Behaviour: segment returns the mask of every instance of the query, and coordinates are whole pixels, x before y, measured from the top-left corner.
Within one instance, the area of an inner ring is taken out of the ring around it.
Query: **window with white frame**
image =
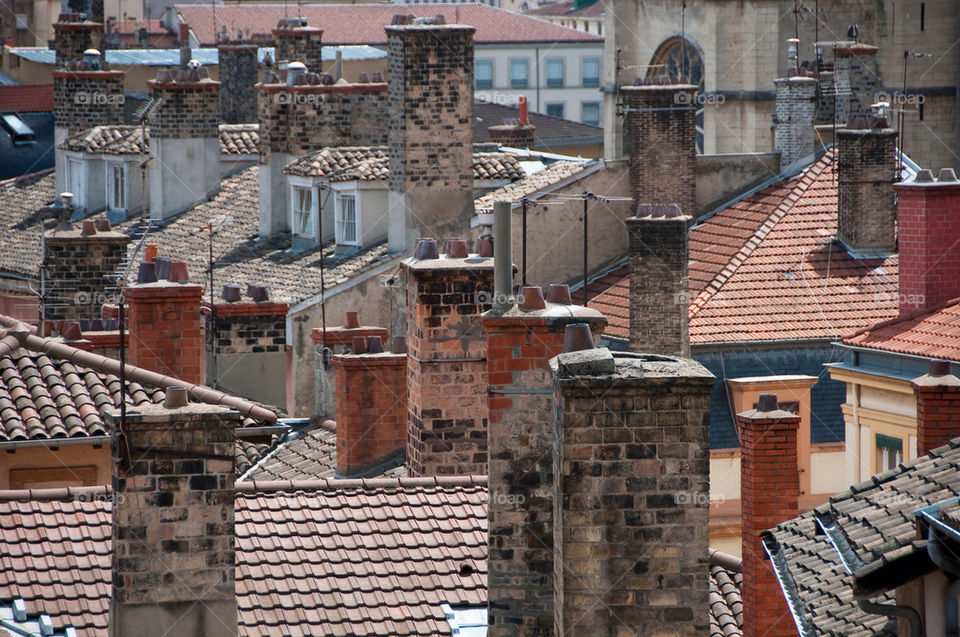
[[[896,468],[903,460],[903,441],[898,438],[880,434],[876,434],[875,439],[877,454],[877,472],[884,472]]]
[[[546,61],[546,86],[549,88],[562,88],[564,85],[564,62],[563,58],[548,58]]]
[[[106,163],[106,194],[107,208],[110,210],[127,210],[127,167],[125,163]]]
[[[599,125],[600,121],[600,102],[582,102],[581,107],[581,120],[583,124]]]
[[[314,227],[315,225],[313,211],[313,188],[305,186],[292,186],[293,231],[294,235],[299,237],[312,238],[315,236]]]
[[[72,158],[67,159],[67,182],[69,191],[74,195],[73,202],[75,206],[84,207],[86,199],[85,186],[86,181],[85,174],[86,163],[83,160]]]
[[[512,59],[510,62],[510,76],[511,88],[528,88],[528,59]]]
[[[599,58],[591,57],[584,57],[581,62],[581,79],[583,87],[598,87],[600,82],[600,62]]]
[[[474,69],[475,81],[475,88],[480,90],[493,88],[493,60],[476,60]]]
[[[353,194],[338,194],[336,199],[335,214],[335,239],[337,244],[344,245],[359,245],[359,237],[356,206],[356,196]]]

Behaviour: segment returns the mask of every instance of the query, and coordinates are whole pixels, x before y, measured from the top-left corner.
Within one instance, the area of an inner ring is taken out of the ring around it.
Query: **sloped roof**
[[[299,16],[306,17],[309,26],[323,28],[323,44],[342,45],[351,44],[386,45],[385,27],[390,25],[394,14],[409,14],[419,17],[444,16],[448,24],[464,24],[476,27],[474,38],[475,44],[514,43],[592,43],[600,47],[604,41],[601,37],[478,3],[426,4],[399,5],[392,4],[303,4],[298,6]],[[250,29],[251,34],[269,34],[288,13],[281,4],[236,3],[217,5],[215,9],[208,4],[175,4],[174,9],[190,27],[201,44],[208,45],[215,43],[215,31],[226,25],[228,32],[235,32],[237,28]]]
[[[127,125],[102,125],[86,129],[66,138],[60,145],[61,149],[70,151],[109,155],[119,155],[140,154],[144,152],[142,130],[140,126]],[[219,131],[220,153],[226,155],[251,156],[259,154],[258,143],[259,124],[220,124]],[[150,131],[148,126],[145,130],[149,145]]]
[[[577,9],[574,0],[561,0],[563,1],[546,4],[539,7],[526,11],[525,14],[535,16],[566,17],[604,17],[605,8],[603,0],[599,0]]]
[[[926,555],[925,543],[918,540],[913,513],[918,509],[960,496],[960,438],[949,444],[870,479],[832,497],[829,502],[805,514],[779,525],[769,532],[776,543],[775,557],[782,557],[794,583],[798,597],[796,607],[818,635],[893,636],[897,634],[895,621],[861,611],[853,599],[851,579],[829,537],[822,531],[818,518],[828,526],[832,526],[850,549],[845,559],[854,564],[854,573],[859,576],[873,572],[897,558]],[[873,601],[894,601],[891,593]]]
[[[55,181],[53,170],[49,170],[21,177],[0,181],[0,230],[3,234],[3,248],[0,252],[0,271],[33,277],[37,277],[40,260],[40,221],[35,212],[53,201],[55,193]]]
[[[832,339],[897,315],[898,261],[896,254],[885,258],[855,259],[833,239],[837,231],[837,189],[833,149],[795,177],[748,196],[704,220],[690,231],[690,343],[701,344]],[[629,336],[629,270],[625,265],[591,288],[591,306],[609,316],[607,334],[625,339]]]
[[[524,197],[532,197],[566,181],[574,179],[585,170],[596,165],[594,162],[557,161],[539,171],[483,195],[475,200],[475,210],[478,214],[492,211],[494,201],[506,201],[517,202]]]
[[[924,312],[916,313],[881,323],[854,333],[843,340],[844,344],[923,357],[956,361],[960,361],[960,299],[955,299],[943,306]]]
[[[247,123],[245,124],[219,124],[220,154],[233,155],[259,155],[259,123]]]
[[[54,94],[53,83],[48,84],[28,84],[0,85],[0,111],[15,111],[20,113],[35,112],[49,112],[53,110],[54,100]]]
[[[565,144],[584,143],[598,143],[602,141],[603,127],[529,111],[528,116],[531,124],[535,127],[534,138],[534,147],[538,150],[550,151]],[[473,142],[477,143],[490,142],[489,127],[512,122],[518,118],[519,112],[517,107],[485,101],[475,101],[473,107]]]
[[[709,637],[742,637],[743,619],[743,603],[741,594],[742,584],[742,562],[740,558],[710,549],[709,612],[710,630]]]
[[[486,605],[487,495],[486,477],[454,477],[238,484],[236,499],[236,586],[240,635],[285,634],[312,634],[372,636],[442,635],[450,632],[440,604],[477,607]],[[106,487],[25,492],[0,492],[0,599],[24,598],[29,614],[50,614],[56,627],[74,625],[79,637],[106,637],[110,589],[112,507]]]
[[[145,49],[132,48],[130,49],[106,49],[105,54],[106,62],[112,66],[150,66],[159,67],[180,66],[180,49],[149,48]],[[387,57],[386,51],[371,46],[359,45],[328,46],[325,41],[321,54],[324,61],[334,61],[338,52],[344,61],[383,59]],[[46,47],[16,47],[8,49],[10,54],[36,63],[51,65],[55,65],[55,51]],[[202,66],[218,65],[218,48],[209,48],[194,48],[191,52],[192,59],[196,59]],[[258,47],[258,63],[262,63],[269,52],[271,59],[275,59],[274,47]]]

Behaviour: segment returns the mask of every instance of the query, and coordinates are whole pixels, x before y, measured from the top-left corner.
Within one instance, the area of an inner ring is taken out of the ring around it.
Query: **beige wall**
[[[70,486],[89,486],[109,484],[111,479],[110,446],[108,442],[98,448],[87,444],[68,445],[55,449],[48,447],[33,447],[17,449],[14,454],[2,449],[3,462],[0,466],[0,489],[23,488],[48,488]]]

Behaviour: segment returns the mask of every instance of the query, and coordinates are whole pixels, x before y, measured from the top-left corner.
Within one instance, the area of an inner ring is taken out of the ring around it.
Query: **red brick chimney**
[[[493,294],[494,260],[473,255],[467,258],[440,257],[434,239],[422,239],[414,256],[401,264],[407,283],[407,328],[409,419],[407,443],[407,467],[413,476],[487,474],[487,340],[479,314],[490,308]]]
[[[407,423],[407,355],[381,351],[380,353],[346,354],[336,356],[332,359],[336,380],[337,475],[344,477],[360,476],[392,459],[403,456],[405,451]]]
[[[201,324],[200,304],[203,290],[200,285],[162,280],[157,282],[136,284],[125,289],[124,297],[128,304],[129,334],[128,360],[130,364],[197,384],[205,384],[205,341]],[[186,271],[186,265],[181,263],[177,268]]]
[[[525,96],[520,96],[518,105],[519,115],[516,122],[490,126],[488,130],[490,141],[508,147],[530,149],[534,147],[536,129],[529,120],[527,100]]]
[[[960,379],[952,373],[950,360],[931,361],[929,373],[915,379],[911,382],[917,401],[917,449],[918,455],[926,454],[933,449],[945,445],[951,440],[960,436]]]
[[[504,637],[525,634],[552,635],[554,618],[553,591],[554,556],[553,551],[554,514],[553,463],[553,426],[550,418],[543,417],[552,412],[553,394],[547,362],[562,351],[566,326],[575,323],[589,324],[597,342],[607,321],[598,311],[570,304],[569,297],[556,303],[544,302],[537,288],[523,288],[520,293],[521,305],[506,310],[495,308],[483,314],[483,327],[487,334],[489,398],[489,472],[491,493],[502,497],[491,498],[488,504],[490,536],[488,593],[490,620],[489,637]]]
[[[744,637],[796,637],[796,629],[778,582],[761,542],[761,533],[797,515],[800,483],[797,459],[800,416],[779,409],[776,394],[761,394],[756,408],[736,414],[741,443],[741,489]]]
[[[943,169],[936,181],[928,169],[919,170],[914,180],[895,184],[893,188],[897,196],[900,316],[936,307],[960,295],[960,250],[956,249],[960,239],[960,223],[956,222],[960,206],[960,184],[952,169]]]

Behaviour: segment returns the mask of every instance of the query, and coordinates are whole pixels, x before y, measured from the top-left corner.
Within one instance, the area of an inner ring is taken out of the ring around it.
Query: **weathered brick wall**
[[[109,231],[87,236],[76,230],[66,231],[55,230],[47,233],[45,237],[48,299],[45,305],[45,319],[52,320],[98,317],[102,304],[113,301],[112,290],[117,283],[113,276],[126,256],[126,247],[131,238],[124,233]]]
[[[129,306],[129,346],[127,354],[130,364],[197,384],[203,384],[205,380],[205,341],[201,324],[200,305],[202,290],[200,285],[160,282],[134,285],[125,289],[125,298]]]
[[[219,95],[220,107],[220,118],[223,123],[257,123],[257,98],[254,86],[258,80],[257,46],[242,44],[220,44],[218,48],[218,65],[221,88]]]
[[[736,415],[741,437],[741,498],[743,581],[742,588],[744,623],[743,637],[791,637],[796,635],[796,628],[769,560],[766,556],[760,538],[761,533],[797,515],[800,486],[798,464],[798,430],[801,417],[775,408],[768,411],[752,410]]]
[[[153,80],[147,82],[152,97],[160,97],[163,102],[157,114],[151,122],[151,137],[155,139],[217,139],[219,135],[220,107],[219,102],[220,82],[205,79],[194,82],[173,82],[163,83]]]
[[[553,634],[554,613],[553,594],[553,535],[554,531],[553,424],[548,415],[553,411],[553,395],[548,360],[562,351],[565,327],[570,323],[589,322],[597,342],[607,321],[599,312],[576,306],[563,306],[568,316],[558,317],[557,307],[549,304],[547,310],[491,310],[482,317],[488,345],[489,419],[489,480],[490,496],[488,506],[489,540],[488,572],[489,632],[490,637],[548,636]]]
[[[488,130],[491,142],[511,147],[517,148],[530,149],[534,147],[535,135],[536,128],[531,125],[496,125],[488,127]]]
[[[898,132],[890,127],[877,129],[837,130],[839,207],[837,236],[849,249],[896,252],[896,205],[892,185],[896,177],[896,148]]]
[[[387,85],[381,82],[330,86],[288,86],[280,84],[257,85],[257,100],[260,125],[260,163],[269,164],[271,151],[297,155],[329,146],[384,146],[387,142],[387,128],[384,121],[387,98]]]
[[[917,453],[922,456],[931,450],[944,445],[960,435],[960,379],[949,373],[937,376],[927,374],[916,379],[912,383],[917,402]]]
[[[102,51],[103,37],[102,17],[98,24],[96,21],[59,22],[53,23],[54,33],[54,47],[57,67],[62,68],[69,62],[78,62],[83,60],[83,51],[92,48]]]
[[[627,627],[637,635],[701,636],[708,633],[709,397],[715,377],[694,361],[623,353],[614,358],[607,350],[596,349],[562,355],[549,361],[557,397],[554,452],[555,516],[555,634],[618,635]]]
[[[878,51],[877,47],[864,44],[856,44],[845,47],[837,47],[834,80],[837,94],[836,99],[836,121],[843,126],[852,118],[868,117],[872,114],[871,105],[875,102],[878,85],[877,74],[875,68],[875,56]]]
[[[938,306],[960,295],[960,250],[955,249],[960,241],[960,226],[955,220],[960,201],[960,182],[955,180],[923,183],[909,182],[894,185],[897,194],[900,314],[903,315]]]
[[[77,71],[53,70],[55,127],[67,129],[69,135],[94,126],[121,124],[123,120],[124,90],[123,85],[124,73],[120,71]]]
[[[775,149],[781,153],[780,167],[785,169],[799,160],[812,156],[814,149],[814,124],[817,94],[817,80],[813,78],[800,77],[774,79],[776,90],[775,137]]]
[[[238,413],[222,407],[192,404],[175,410],[168,410],[159,405],[150,405],[126,414],[125,441],[131,452],[131,459],[115,467],[113,483],[116,500],[113,507],[112,600],[115,620],[124,618],[118,607],[141,604],[151,605],[183,602],[186,610],[211,599],[235,603],[234,470],[234,429],[241,419]],[[128,633],[113,626],[117,634],[132,634],[134,626],[127,623]],[[116,414],[108,419],[115,428],[120,416]],[[224,634],[214,628],[210,634]]]
[[[493,289],[493,259],[472,260],[444,258],[424,261],[409,260],[401,264],[407,278],[407,325],[409,417],[407,447],[407,467],[413,476],[487,474],[487,341],[479,315],[490,308],[489,298]]]
[[[831,71],[821,71],[819,75],[819,81],[817,97],[816,124],[830,124],[834,123],[836,100],[835,74]]]
[[[660,206],[639,206],[637,212],[648,216],[626,218],[628,230],[631,286],[630,305],[630,347],[632,351],[668,355],[689,355],[688,305],[688,226],[692,218],[685,215],[675,217],[651,216]]]
[[[290,62],[297,61],[304,63],[310,72],[322,72],[322,59],[321,54],[323,29],[306,26],[291,28],[277,28],[272,31],[274,39],[275,53],[275,61],[279,62],[283,60]]]
[[[689,213],[695,210],[696,194],[695,180],[696,134],[695,122],[697,87],[689,84],[631,86],[621,87],[627,112],[626,117],[632,141],[629,148],[631,189],[635,203],[678,203],[683,211]]]
[[[284,303],[225,303],[216,305],[216,316],[213,326],[217,352],[225,354],[276,352],[284,351],[286,340],[286,315],[289,305]],[[211,330],[211,319],[208,312],[205,316],[207,330]]]
[[[337,473],[346,477],[355,476],[374,468],[405,450],[407,429],[407,358],[405,354],[379,353],[375,354],[340,355],[333,358],[336,382]]]

